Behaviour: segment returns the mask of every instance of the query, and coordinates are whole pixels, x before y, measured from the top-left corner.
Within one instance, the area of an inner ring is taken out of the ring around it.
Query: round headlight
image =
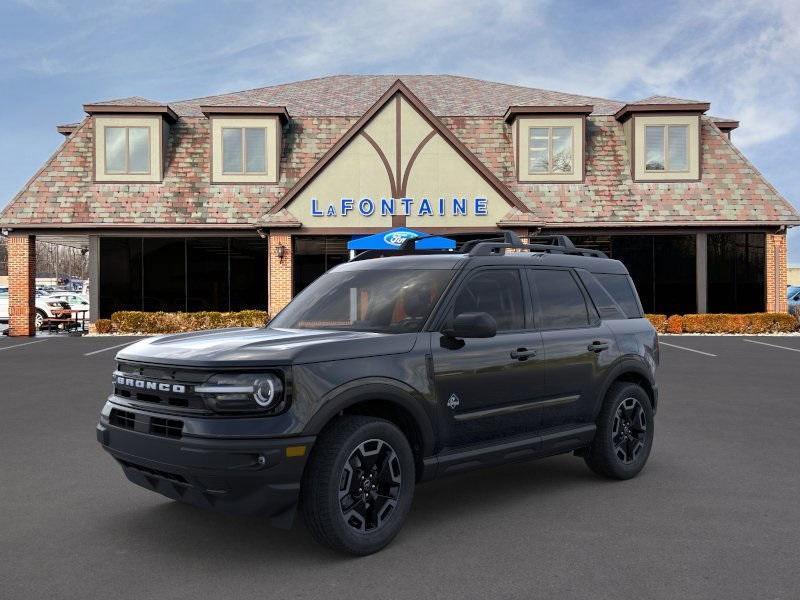
[[[253,396],[256,403],[262,407],[268,407],[275,401],[276,395],[276,384],[272,377],[263,379],[259,379],[254,382],[254,391]]]

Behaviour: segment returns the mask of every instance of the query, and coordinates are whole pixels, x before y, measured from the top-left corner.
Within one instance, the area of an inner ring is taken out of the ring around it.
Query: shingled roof
[[[207,227],[298,226],[296,217],[287,212],[269,213],[282,197],[398,78],[385,75],[359,76],[341,75],[168,104],[180,118],[171,127],[162,184],[93,183],[93,121],[90,116],[80,125],[0,215],[0,223],[6,226],[57,227],[161,227],[179,225]],[[702,116],[702,174],[699,182],[638,183],[631,180],[630,162],[622,125],[612,116],[626,104],[612,100],[540,90],[449,75],[429,76],[400,76],[401,80],[442,122],[529,210],[510,209],[502,224],[544,222],[551,226],[767,225],[800,223],[797,212],[732,144],[709,117]],[[593,105],[594,111],[587,119],[586,182],[569,184],[518,183],[514,174],[511,129],[502,117],[510,105]],[[275,184],[211,184],[209,173],[210,139],[209,122],[198,107],[223,104],[285,106],[292,118],[285,127],[279,181]],[[109,101],[117,103],[146,102],[149,107],[163,104],[137,97]],[[652,97],[640,101],[650,105],[667,97]],[[678,104],[697,102],[674,99]]]

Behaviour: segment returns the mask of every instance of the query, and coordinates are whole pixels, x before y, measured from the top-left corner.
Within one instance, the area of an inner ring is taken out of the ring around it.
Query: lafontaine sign
[[[337,201],[321,202],[315,197],[311,197],[311,217],[346,217],[351,213],[356,213],[364,217],[370,217],[374,215],[385,216],[451,217],[468,216],[475,216],[479,217],[488,216],[488,199],[481,197],[442,197],[433,199],[426,197],[418,198],[385,198],[375,199],[368,197],[358,199],[342,197]]]

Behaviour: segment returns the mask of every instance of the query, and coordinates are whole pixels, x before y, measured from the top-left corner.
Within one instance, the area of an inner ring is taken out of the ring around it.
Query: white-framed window
[[[105,126],[104,131],[104,171],[106,175],[136,175],[149,174],[151,169],[151,150],[150,146],[151,130],[149,126]]]
[[[528,175],[556,174],[560,175],[573,173],[575,164],[573,146],[574,128],[570,127],[545,127],[533,126],[528,128]]]
[[[226,175],[233,174],[267,174],[267,149],[268,135],[266,127],[222,127],[222,173]]]
[[[651,172],[687,172],[690,166],[689,155],[689,125],[679,125],[646,125],[644,129],[645,147],[645,170]]]

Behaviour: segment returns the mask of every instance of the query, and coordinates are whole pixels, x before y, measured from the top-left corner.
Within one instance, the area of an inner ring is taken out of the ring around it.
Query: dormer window
[[[537,127],[533,126],[528,129],[529,136],[528,141],[529,146],[528,153],[528,175],[547,174],[572,174],[574,165],[573,145],[574,127]]]
[[[689,149],[688,145],[689,133],[689,125],[646,125],[645,130],[645,171],[674,172],[686,172],[689,168]]]
[[[279,168],[280,162],[282,125],[290,119],[285,107],[253,106],[201,106],[201,111],[209,118],[211,138],[211,182],[215,184],[236,183],[276,183],[280,176]]]
[[[136,126],[132,127],[108,126],[104,128],[105,142],[105,158],[104,165],[106,175],[148,174],[150,170],[150,127]]]
[[[222,136],[222,173],[226,175],[231,174],[267,174],[267,163],[266,163],[268,131],[266,127],[222,127],[221,132]]]
[[[510,124],[515,151],[515,165],[518,181],[525,183],[579,183],[583,181],[584,171],[584,150],[586,126],[586,118],[593,110],[592,105],[557,106],[510,106],[505,115],[504,120]]]

